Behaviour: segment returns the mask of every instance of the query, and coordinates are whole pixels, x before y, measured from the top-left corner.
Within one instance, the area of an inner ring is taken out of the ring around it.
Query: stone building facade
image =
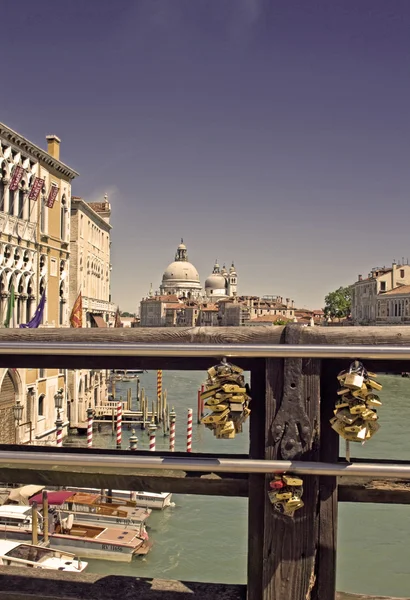
[[[44,291],[46,299],[42,323],[43,327],[68,327],[68,298],[71,182],[78,174],[60,160],[60,140],[55,135],[47,136],[47,150],[42,149],[0,122],[0,318],[3,325],[12,287],[15,294],[15,304],[10,326],[17,326],[30,321]],[[55,437],[56,410],[54,404],[54,396],[59,388],[63,388],[63,409],[61,414],[66,427],[69,417],[68,391],[65,371],[56,369],[23,369],[13,370],[1,369],[0,374],[0,443],[26,442],[43,443]],[[20,423],[15,424],[13,408],[17,401],[23,405],[23,416]]]
[[[410,285],[410,266],[406,264],[398,264],[394,261],[391,267],[380,267],[372,269],[367,278],[363,278],[360,274],[358,280],[351,286],[352,300],[352,308],[351,312],[353,325],[371,325],[393,323],[398,321],[398,316],[402,317],[401,297],[404,287]],[[400,311],[400,315],[396,314]]]

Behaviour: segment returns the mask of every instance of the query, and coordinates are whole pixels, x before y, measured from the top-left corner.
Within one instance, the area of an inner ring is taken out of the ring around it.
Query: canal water
[[[175,506],[164,511],[154,511],[147,522],[154,549],[145,557],[137,559],[130,564],[116,562],[89,560],[90,572],[213,582],[245,583],[247,558],[247,500],[240,498],[221,498],[173,494]],[[337,586],[339,590],[360,593],[401,596],[408,595],[410,590],[410,569],[409,552],[410,530],[410,506],[339,503]],[[381,396],[384,405],[378,410],[381,429],[366,445],[351,444],[351,456],[369,458],[408,459],[410,452],[410,380],[399,376],[380,375],[378,379],[383,385]],[[193,451],[246,453],[248,449],[248,423],[234,440],[217,440],[206,427],[196,425],[197,391],[204,379],[204,372],[185,372],[163,371],[163,386],[168,392],[169,407],[174,406],[177,414],[176,439],[176,450],[186,450],[186,416],[188,408],[194,408]],[[108,424],[101,433],[94,432],[94,446],[115,448],[115,439]],[[140,376],[141,383],[151,401],[156,397],[156,372],[148,372]],[[136,381],[117,383],[116,394],[126,399],[127,389],[131,387],[135,407]],[[157,430],[156,449],[168,449],[169,440]],[[148,435],[137,428],[139,449],[148,449]],[[85,439],[74,435],[66,442],[85,446]],[[131,431],[123,427],[123,447],[127,448]]]

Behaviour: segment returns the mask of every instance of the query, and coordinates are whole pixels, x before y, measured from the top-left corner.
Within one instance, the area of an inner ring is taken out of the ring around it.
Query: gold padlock
[[[344,386],[351,389],[356,390],[361,389],[364,382],[364,376],[357,373],[352,372],[347,374],[344,380]]]

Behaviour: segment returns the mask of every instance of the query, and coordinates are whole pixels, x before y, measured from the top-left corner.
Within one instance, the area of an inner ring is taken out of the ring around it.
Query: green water
[[[154,543],[152,551],[143,559],[138,559],[130,564],[105,561],[90,561],[89,570],[93,572],[176,579],[239,583],[246,583],[247,543],[247,500],[239,498],[223,498],[173,495],[174,507],[161,512],[154,511],[148,521],[150,537]],[[410,506],[382,505],[339,503],[338,559],[337,586],[339,590],[361,593],[402,596],[410,594],[410,563],[409,559],[410,521]],[[410,424],[410,379],[383,375],[378,378],[383,385],[381,396],[383,405],[378,412],[381,429],[366,445],[351,444],[351,456],[372,458],[409,459],[410,447],[408,428]],[[186,408],[193,408],[196,417],[196,392],[205,377],[202,372],[164,372],[164,388],[168,390],[169,403],[175,407],[177,413],[176,450],[185,450],[186,438]],[[248,452],[248,427],[233,440],[217,440],[207,428],[194,425],[193,438],[193,450],[207,452]],[[108,426],[102,433],[94,435],[94,444],[103,447],[115,447],[115,441]],[[155,397],[156,373],[151,372],[141,376],[142,384],[151,400]],[[117,386],[117,394],[126,397],[126,390],[130,385],[135,396],[135,383],[122,383]],[[169,439],[157,434],[156,449],[168,449]],[[148,448],[148,436],[138,428],[139,448]],[[123,447],[128,447],[127,441],[131,432],[123,429]],[[75,443],[81,441],[78,437],[71,440]]]

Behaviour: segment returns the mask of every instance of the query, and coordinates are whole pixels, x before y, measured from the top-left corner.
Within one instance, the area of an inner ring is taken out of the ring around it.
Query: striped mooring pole
[[[117,428],[117,434],[116,445],[119,450],[121,448],[122,440],[122,402],[118,402],[117,407],[117,420],[116,424]]]
[[[171,452],[175,452],[175,439],[176,419],[176,414],[173,407],[172,407],[172,411],[170,413],[170,444],[169,448]]]
[[[155,433],[157,428],[155,424],[153,422],[149,424],[149,451],[156,451],[156,438]]]
[[[158,370],[157,373],[157,398],[161,398],[162,394],[162,378],[163,374],[162,370]],[[158,417],[159,419],[159,414]]]
[[[93,410],[90,405],[88,409],[87,410],[87,447],[90,448],[92,447],[93,437]]]
[[[56,422],[56,429],[57,427],[56,436],[56,446],[58,447],[62,447],[63,445],[63,422],[60,415],[60,413],[58,410],[58,416]]]
[[[188,410],[187,423],[187,445],[186,450],[187,452],[191,452],[192,448],[192,426],[193,414],[193,410],[189,408]]]

